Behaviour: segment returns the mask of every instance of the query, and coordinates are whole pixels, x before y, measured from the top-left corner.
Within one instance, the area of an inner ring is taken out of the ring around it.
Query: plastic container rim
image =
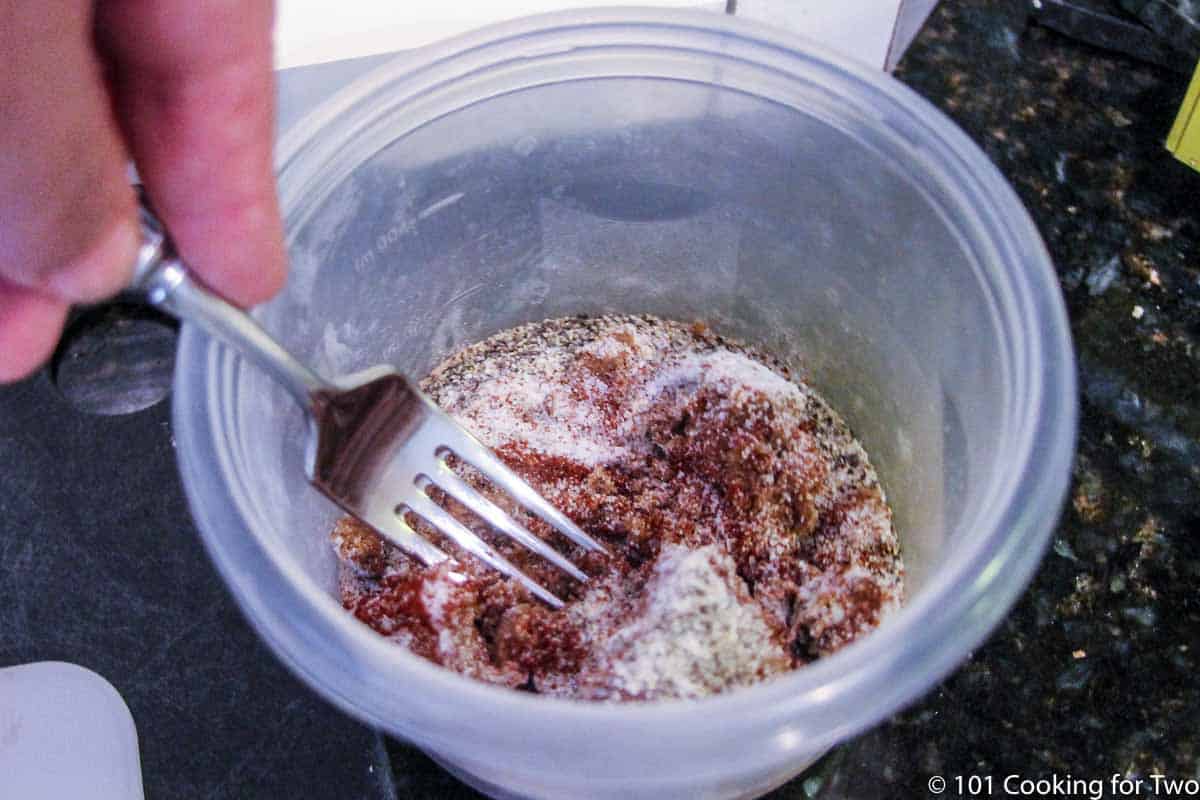
[[[1067,488],[1077,415],[1074,362],[1064,308],[1048,255],[1027,212],[998,171],[971,140],[931,105],[897,81],[797,37],[754,23],[709,12],[623,8],[559,12],[494,25],[400,56],[347,87],[291,129],[278,146],[277,163],[282,185],[302,171],[320,172],[312,143],[351,125],[367,99],[400,83],[419,84],[432,70],[468,66],[471,59],[522,58],[531,59],[562,52],[551,46],[538,50],[530,39],[577,36],[602,26],[636,34],[651,48],[657,37],[694,37],[693,49],[723,58],[723,42],[757,52],[765,68],[784,71],[805,68],[829,74],[884,103],[945,151],[925,154],[976,183],[972,188],[986,211],[987,234],[1005,258],[1020,260],[1005,274],[993,274],[1022,306],[1004,328],[1008,334],[1017,323],[1051,335],[1025,338],[1018,358],[1028,390],[1022,406],[1010,410],[1020,434],[1009,456],[1013,474],[972,521],[990,530],[966,554],[940,569],[926,588],[880,630],[836,654],[769,682],[705,700],[612,706],[528,695],[468,679],[412,656],[351,618],[330,596],[298,570],[259,548],[280,578],[302,597],[314,616],[302,625],[328,630],[371,662],[403,675],[411,690],[443,693],[459,702],[487,706],[491,714],[595,725],[610,724],[642,728],[657,720],[687,718],[706,729],[705,721],[755,715],[755,725],[802,720],[817,724],[837,707],[847,720],[823,734],[827,745],[883,718],[933,685],[969,653],[1007,613],[1038,565]],[[255,628],[293,671],[350,713],[388,727],[343,686],[333,686],[270,620],[272,614],[240,584],[244,578],[217,537],[208,533],[213,521],[199,491],[206,465],[198,462],[199,440],[218,454],[230,452],[222,411],[229,409],[240,361],[191,326],[185,326],[180,343],[174,415],[185,487],[212,558]],[[236,489],[226,485],[246,533],[251,537],[259,521]],[[863,703],[857,689],[891,686],[882,704]],[[823,743],[804,737],[804,750]]]

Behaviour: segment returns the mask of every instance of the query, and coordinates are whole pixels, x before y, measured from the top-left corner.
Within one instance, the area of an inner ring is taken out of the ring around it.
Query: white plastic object
[[[901,0],[900,7],[885,66],[888,71],[892,71],[912,43],[937,4],[937,0]]]
[[[27,800],[61,800],[65,798],[87,798],[91,800],[143,800],[143,792],[136,729],[131,713],[116,689],[105,679],[87,668],[64,662],[40,662],[0,669],[0,797]]]
[[[385,0],[341,0],[335,8],[325,0],[278,0],[275,36],[275,68],[280,69],[412,49],[495,22],[541,12],[604,5],[606,0],[457,0],[449,3],[438,0],[408,0],[401,4]],[[725,9],[725,0],[651,0],[640,4],[667,7]]]
[[[611,0],[459,0],[450,4],[439,0],[409,0],[401,5],[387,0],[340,0],[334,12],[327,0],[279,0],[275,38],[275,66],[281,69],[411,49],[491,23],[535,13],[610,4],[629,5]],[[733,7],[737,16],[761,21],[795,32],[876,68],[893,69],[936,4],[936,0],[737,0]],[[646,0],[638,5],[703,9],[725,14],[729,4],[724,0]]]

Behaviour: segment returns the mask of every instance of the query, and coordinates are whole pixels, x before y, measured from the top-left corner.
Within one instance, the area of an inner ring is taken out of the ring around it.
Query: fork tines
[[[464,432],[452,427],[446,439],[458,440],[452,445],[443,444],[435,450],[432,474],[421,472],[416,479],[417,494],[396,507],[397,515],[412,512],[467,551],[498,571],[518,581],[534,595],[555,609],[563,606],[562,601],[524,573],[432,499],[429,493],[430,487],[435,487],[464,506],[494,529],[542,557],[578,581],[587,581],[587,575],[543,540],[534,534],[454,472],[447,460],[452,456],[475,469],[531,512],[572,541],[589,551],[608,553],[604,547],[543,498],[540,494],[482,445]]]

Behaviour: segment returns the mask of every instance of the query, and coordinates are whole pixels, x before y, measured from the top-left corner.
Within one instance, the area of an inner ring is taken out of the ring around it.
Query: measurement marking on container
[[[485,284],[479,283],[459,293],[447,301],[442,307],[445,308],[452,305],[481,290],[485,287]]]
[[[424,219],[433,214],[461,200],[464,196],[464,192],[459,192],[448,196],[434,203],[418,213],[418,219]]]
[[[376,257],[374,250],[367,250],[354,261],[354,268],[359,271],[360,271],[374,262]]]

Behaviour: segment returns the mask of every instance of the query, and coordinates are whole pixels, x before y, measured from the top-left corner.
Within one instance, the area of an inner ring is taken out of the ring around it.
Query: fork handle
[[[174,247],[161,222],[142,202],[140,206],[141,243],[137,256],[131,290],[140,294],[152,305],[185,322],[197,325],[247,358],[277,380],[304,410],[312,409],[312,393],[333,388],[327,382],[296,359],[254,321],[250,315],[221,298],[201,284],[177,255]]]

